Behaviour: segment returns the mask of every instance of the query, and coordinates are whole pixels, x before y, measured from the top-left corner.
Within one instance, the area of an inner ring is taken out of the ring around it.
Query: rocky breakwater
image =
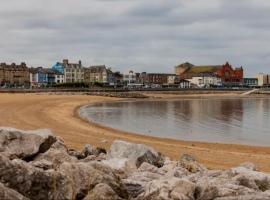
[[[87,144],[82,151],[69,150],[62,140],[56,137],[49,130],[27,131],[22,131],[14,129],[0,128],[0,199],[25,200],[31,199],[36,200],[42,199],[47,200],[105,200],[109,199],[116,200],[128,199],[145,200],[215,200],[251,200],[255,199],[259,200],[270,199],[270,174],[258,172],[253,164],[249,163],[227,170],[209,170],[199,163],[191,155],[182,155],[179,161],[173,161],[145,145],[128,143],[123,141],[114,141],[108,153],[102,148],[95,148]]]

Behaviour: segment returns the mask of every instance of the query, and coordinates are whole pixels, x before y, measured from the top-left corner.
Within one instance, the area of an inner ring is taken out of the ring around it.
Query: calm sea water
[[[81,115],[91,121],[113,128],[135,133],[165,138],[179,139],[183,140],[200,141],[223,143],[248,144],[255,145],[270,146],[270,99],[202,99],[198,100],[195,99],[191,100],[165,101],[148,101],[128,102],[106,103],[99,104],[92,106],[88,106],[81,109]]]

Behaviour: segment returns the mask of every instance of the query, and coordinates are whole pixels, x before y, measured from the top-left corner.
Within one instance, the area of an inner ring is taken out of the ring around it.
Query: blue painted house
[[[57,62],[56,64],[52,66],[52,68],[54,71],[58,71],[59,73],[64,74],[65,70],[64,71],[64,67],[61,63]]]

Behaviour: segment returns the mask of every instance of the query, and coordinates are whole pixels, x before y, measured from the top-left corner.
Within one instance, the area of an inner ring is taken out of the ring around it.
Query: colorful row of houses
[[[228,62],[222,65],[216,65],[196,66],[188,62],[175,66],[175,73],[137,73],[131,70],[126,74],[122,74],[119,72],[113,72],[112,69],[103,65],[84,67],[81,61],[77,63],[70,63],[68,59],[64,59],[62,62],[58,62],[50,68],[44,68],[40,67],[36,68],[30,68],[24,63],[17,65],[13,63],[9,65],[5,63],[0,63],[0,83],[1,87],[38,87],[56,84],[71,83],[86,83],[91,84],[98,83],[109,86],[121,86],[125,85],[131,87],[137,87],[146,86],[150,87],[171,86],[175,86],[183,88],[190,87],[209,87],[213,86],[217,87],[226,86],[259,86],[270,85],[270,76],[268,75],[259,74],[257,78],[244,78],[244,71],[243,67],[233,68]]]

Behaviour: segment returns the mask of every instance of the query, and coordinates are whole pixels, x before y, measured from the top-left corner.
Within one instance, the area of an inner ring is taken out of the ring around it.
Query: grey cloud
[[[140,0],[45,0],[23,0],[19,1],[13,0],[0,0],[0,49],[1,61],[26,61],[31,65],[38,66],[42,65],[50,66],[55,62],[63,58],[69,58],[75,61],[81,59],[86,66],[93,64],[105,64],[111,66],[116,70],[127,71],[131,69],[142,71],[172,72],[174,66],[182,62],[189,61],[195,64],[219,64],[230,60],[233,65],[246,67],[247,75],[252,76],[261,71],[269,72],[270,48],[267,44],[270,38],[269,32],[270,2],[266,0],[241,0],[237,1],[231,0],[169,0],[150,0],[146,1]]]

